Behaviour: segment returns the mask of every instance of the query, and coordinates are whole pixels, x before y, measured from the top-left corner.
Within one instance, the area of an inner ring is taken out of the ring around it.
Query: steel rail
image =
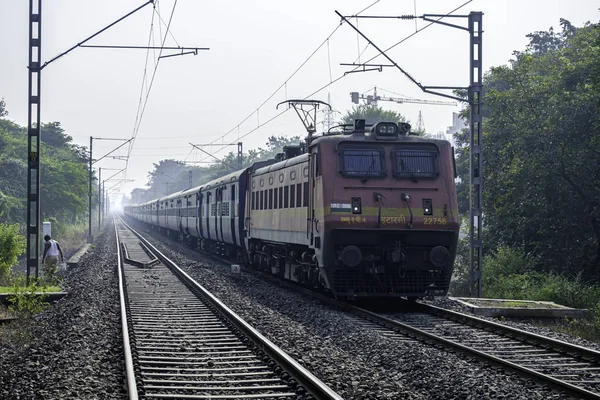
[[[313,396],[318,400],[343,400],[343,398],[272,342],[245,321],[211,293],[191,277],[138,232],[132,228],[124,221],[120,219],[121,223],[133,232],[147,248],[163,263],[174,271],[187,284],[199,292],[209,300],[215,308],[229,319],[234,326],[251,339],[258,348],[264,352],[283,368],[283,369]]]
[[[409,325],[383,316],[373,312],[354,306],[348,305],[348,310],[351,312],[378,324],[386,327],[395,331],[403,331],[420,338],[441,344],[445,347],[459,349],[461,352],[468,353],[482,360],[490,362],[515,371],[528,377],[532,377],[539,382],[548,384],[560,390],[562,390],[572,395],[580,396],[591,399],[600,399],[600,394],[596,393],[590,391],[572,384],[509,361],[444,338]],[[525,335],[529,332],[522,331]]]
[[[532,378],[538,382],[546,384],[575,396],[600,400],[600,394],[596,393],[526,367],[433,334],[407,324],[389,318],[303,287],[273,277],[267,274],[260,275],[271,281],[301,293],[346,312],[352,313],[379,325],[427,343],[437,343],[449,349],[456,349],[463,353],[467,353],[479,359],[516,372],[525,377]],[[505,336],[511,337],[516,340],[537,346],[547,346],[563,353],[576,354],[583,359],[600,362],[600,352],[518,329],[457,312],[419,303],[414,304],[422,312],[448,318],[469,325],[479,325],[478,327],[487,331],[502,331]],[[197,249],[202,255],[221,263],[228,265],[232,262],[220,256]]]
[[[525,341],[534,345],[545,345],[552,348],[557,351],[571,354],[575,354],[584,359],[596,362],[600,362],[600,351],[573,344],[556,339],[547,337],[541,335],[498,323],[473,316],[431,305],[419,303],[415,306],[424,312],[452,320],[461,322],[487,330],[496,332],[501,331],[504,335],[513,337],[521,341]]]
[[[119,299],[121,315],[121,321],[123,340],[127,386],[128,396],[130,400],[138,400],[138,394],[133,365],[133,361],[129,337],[128,320],[124,289],[124,272],[122,266],[121,250],[116,220],[114,224],[117,247],[117,271],[119,282]]]

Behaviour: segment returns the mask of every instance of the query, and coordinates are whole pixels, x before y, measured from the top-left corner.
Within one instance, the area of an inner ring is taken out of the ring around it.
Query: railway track
[[[517,372],[521,375],[549,385],[570,395],[583,398],[600,399],[600,352],[500,324],[468,315],[424,304],[414,304],[414,312],[393,313],[384,315],[355,307],[346,305],[347,310],[375,325],[379,326],[383,335],[404,340],[408,337],[446,347],[453,350],[469,354],[483,360]]]
[[[358,324],[376,331],[387,337],[402,341],[419,341],[442,346],[456,352],[465,353],[514,372],[543,384],[547,384],[572,396],[583,398],[600,399],[600,352],[514,328],[472,316],[420,303],[410,304],[411,312],[393,313],[384,313],[369,311],[298,286],[263,274],[265,278],[319,300],[354,315]],[[213,260],[229,264],[229,261],[213,254],[200,252]]]
[[[314,399],[342,400],[340,396],[255,330],[181,270],[122,221],[116,221],[115,228],[119,250],[119,274],[123,335],[129,398],[188,399]]]

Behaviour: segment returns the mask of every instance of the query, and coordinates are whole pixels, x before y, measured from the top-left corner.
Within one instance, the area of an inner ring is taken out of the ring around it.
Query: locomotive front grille
[[[442,295],[448,291],[449,285],[448,273],[443,271],[421,270],[416,270],[408,271],[402,276],[396,273],[372,274],[367,274],[363,272],[354,270],[338,270],[334,272],[333,289],[336,295],[340,297],[388,297]]]

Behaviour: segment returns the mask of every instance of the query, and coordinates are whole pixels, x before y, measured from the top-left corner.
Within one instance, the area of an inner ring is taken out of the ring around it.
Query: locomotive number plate
[[[446,218],[424,217],[424,225],[445,225],[447,224],[447,220]]]

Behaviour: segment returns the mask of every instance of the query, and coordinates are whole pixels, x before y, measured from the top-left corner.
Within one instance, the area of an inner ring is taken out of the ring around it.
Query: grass
[[[529,301],[509,300],[503,301],[491,299],[483,299],[461,299],[464,301],[477,306],[481,307],[504,308],[561,308],[559,305],[544,303],[533,301]]]
[[[46,292],[60,292],[62,289],[58,286],[45,286],[33,287],[29,286],[31,287],[22,287],[22,290],[25,291]],[[10,293],[14,292],[14,287],[10,286],[0,286],[0,294],[5,293]]]

